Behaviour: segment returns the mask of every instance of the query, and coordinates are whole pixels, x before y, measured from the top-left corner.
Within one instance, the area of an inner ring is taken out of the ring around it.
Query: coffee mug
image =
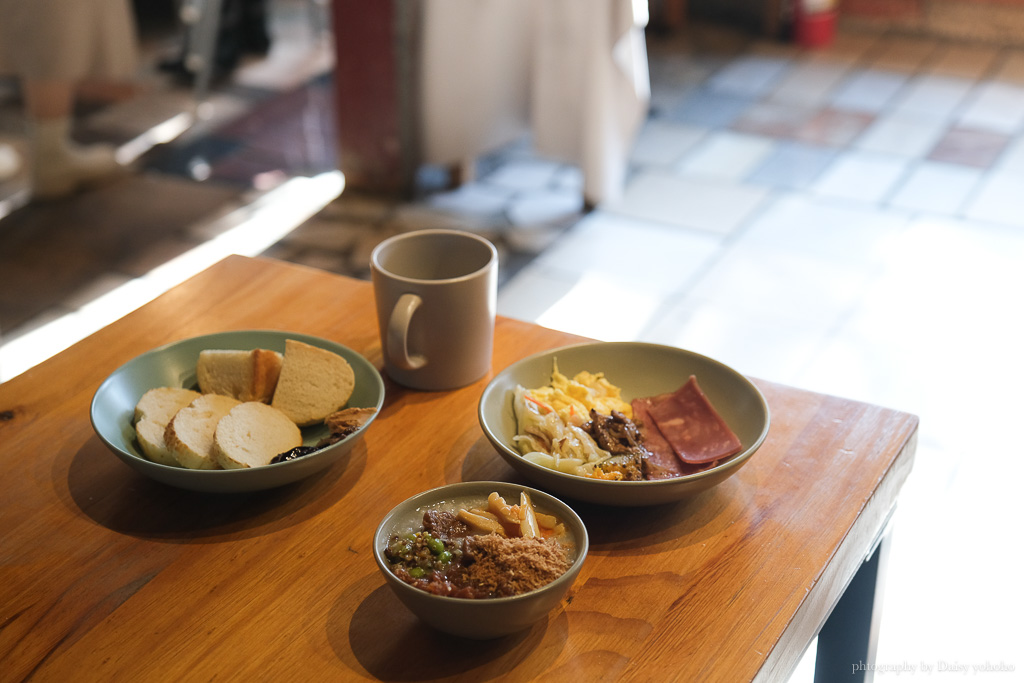
[[[433,229],[399,234],[383,241],[371,253],[371,270],[386,373],[396,382],[413,389],[432,390],[454,389],[469,384],[489,373],[491,365],[496,304],[498,263],[497,251],[489,241],[471,233],[453,230]]]

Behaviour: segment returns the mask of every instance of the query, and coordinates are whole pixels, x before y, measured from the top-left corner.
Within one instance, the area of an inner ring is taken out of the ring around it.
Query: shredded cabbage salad
[[[516,447],[525,459],[548,468],[579,476],[601,477],[600,471],[595,472],[595,466],[609,459],[612,454],[600,448],[594,440],[582,427],[589,419],[590,409],[609,416],[612,410],[618,411],[632,418],[632,406],[621,398],[621,390],[604,378],[603,373],[580,372],[571,379],[558,371],[556,360],[550,385],[532,389],[516,386],[513,403],[519,432],[513,439]]]

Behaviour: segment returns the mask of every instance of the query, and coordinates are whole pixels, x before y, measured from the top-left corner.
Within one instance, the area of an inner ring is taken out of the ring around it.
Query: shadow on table
[[[94,436],[67,460],[58,456],[54,464],[54,482],[66,480],[69,507],[75,508],[96,523],[113,531],[131,536],[174,543],[202,543],[223,541],[224,537],[247,538],[268,534],[304,522],[337,503],[352,489],[366,465],[366,444],[361,442],[344,458],[329,468],[298,482],[275,489],[241,494],[200,493],[176,488],[146,478],[120,461]]]
[[[568,619],[563,610],[557,610],[527,631],[491,640],[470,640],[444,634],[423,623],[409,611],[376,573],[364,577],[347,588],[331,609],[327,624],[328,638],[336,655],[350,670],[388,681],[414,681],[440,679],[462,675],[474,681],[513,676],[512,680],[531,680],[545,672],[560,655],[568,636]]]

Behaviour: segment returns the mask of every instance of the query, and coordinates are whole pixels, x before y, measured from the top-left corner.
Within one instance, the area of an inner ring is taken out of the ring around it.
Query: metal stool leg
[[[185,58],[185,65],[195,76],[193,92],[195,103],[197,107],[207,100],[215,63],[214,56],[220,24],[222,0],[191,0],[182,9],[183,20],[190,24],[188,44],[188,51]]]

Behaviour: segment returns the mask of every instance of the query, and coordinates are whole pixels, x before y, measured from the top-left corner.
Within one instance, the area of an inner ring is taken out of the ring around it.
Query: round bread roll
[[[302,435],[295,423],[279,410],[260,402],[245,402],[232,408],[218,423],[214,435],[213,454],[220,466],[226,469],[257,467],[269,464],[273,457],[302,444]]]
[[[152,461],[160,464],[177,467],[179,464],[166,445],[164,435],[167,425],[176,413],[202,395],[198,392],[178,387],[159,387],[147,391],[140,399],[135,408],[134,418],[137,442],[144,455]]]
[[[189,389],[174,387],[158,387],[145,392],[136,405],[134,415],[134,421],[147,420],[166,425],[176,413],[201,395],[200,393]]]
[[[171,420],[166,428],[164,438],[171,453],[180,465],[192,469],[221,469],[212,451],[215,431],[218,423],[229,411],[241,402],[233,398],[214,394],[207,394],[196,399],[186,407],[181,409]]]

